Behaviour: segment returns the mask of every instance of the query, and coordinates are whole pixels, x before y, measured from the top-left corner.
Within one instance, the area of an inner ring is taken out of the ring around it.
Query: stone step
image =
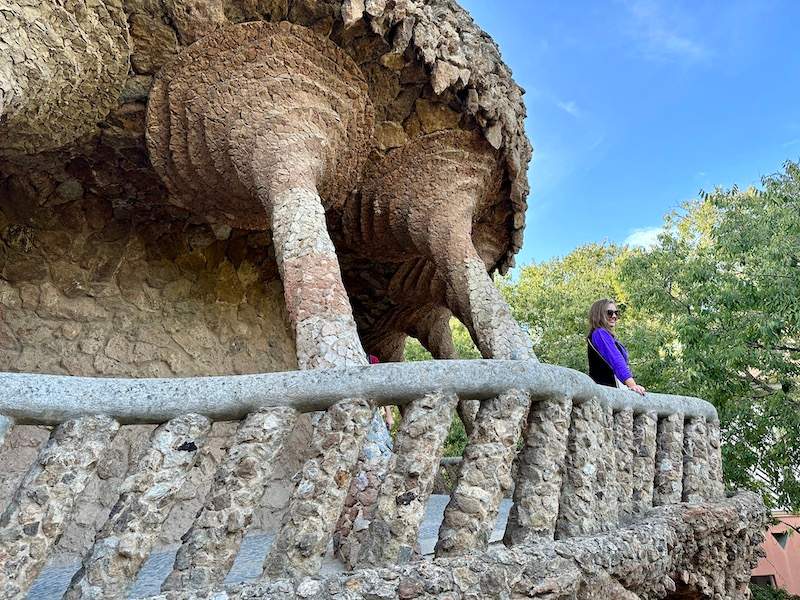
[[[252,532],[245,536],[238,554],[231,570],[225,580],[225,585],[258,579],[262,568],[264,559],[273,541],[274,532]],[[154,552],[144,564],[130,593],[129,598],[134,599],[159,594],[161,584],[171,571],[178,545],[168,547],[163,547]],[[80,563],[76,562],[69,564],[48,564],[29,590],[26,600],[48,600],[61,597],[68,585],[73,574],[78,570]],[[421,551],[428,557],[432,556],[443,514],[450,497],[446,495],[432,495],[426,506],[425,516],[419,531],[419,540]],[[501,504],[497,521],[490,539],[492,543],[502,539],[511,503],[510,499],[504,499]],[[321,569],[322,575],[340,572],[344,570],[339,560],[334,558],[329,548]]]

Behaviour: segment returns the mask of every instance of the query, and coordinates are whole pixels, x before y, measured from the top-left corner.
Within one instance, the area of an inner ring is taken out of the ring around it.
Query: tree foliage
[[[653,391],[698,396],[716,405],[722,424],[725,479],[731,484],[761,491],[769,504],[800,510],[800,165],[788,162],[783,172],[765,178],[760,189],[716,189],[667,216],[657,247],[645,250],[603,243],[583,245],[564,257],[522,267],[517,279],[502,279],[497,282],[516,319],[530,331],[537,357],[546,362],[586,371],[587,311],[593,301],[602,297],[614,298],[624,311],[617,334],[630,351],[633,372],[638,382]],[[461,357],[479,357],[464,327],[453,320],[454,336]],[[423,358],[422,347],[408,346],[407,359]]]
[[[729,482],[763,491],[768,502],[791,508],[800,508],[800,398],[797,379],[800,374],[800,167],[789,162],[784,172],[763,179],[763,189],[716,189],[668,217],[657,249],[636,252],[622,265],[621,278],[633,304],[668,323],[674,334],[673,340],[663,340],[673,349],[680,368],[674,379],[654,378],[652,384],[665,391],[688,393],[707,399],[717,406],[723,428],[725,474]]]

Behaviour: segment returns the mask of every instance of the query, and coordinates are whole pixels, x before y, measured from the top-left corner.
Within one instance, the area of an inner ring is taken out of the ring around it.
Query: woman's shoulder
[[[609,331],[602,327],[598,327],[592,331],[589,337],[593,342],[601,340],[612,341],[615,337]]]

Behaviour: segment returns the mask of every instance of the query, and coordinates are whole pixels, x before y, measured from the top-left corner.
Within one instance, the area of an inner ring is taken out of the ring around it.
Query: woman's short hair
[[[606,311],[608,306],[616,303],[614,300],[606,298],[595,301],[591,306],[588,314],[589,326],[589,333],[591,334],[595,329],[602,328],[608,329],[608,319]]]

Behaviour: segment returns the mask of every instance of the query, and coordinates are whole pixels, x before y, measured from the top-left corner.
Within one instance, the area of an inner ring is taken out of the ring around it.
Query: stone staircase
[[[757,557],[765,511],[759,498],[743,492],[726,499],[722,482],[719,425],[714,407],[700,399],[656,394],[640,395],[596,385],[580,372],[530,361],[481,360],[405,363],[257,375],[176,379],[108,379],[8,373],[0,375],[2,435],[16,424],[51,424],[53,432],[0,518],[0,592],[3,598],[24,598],[45,564],[94,468],[122,424],[157,423],[147,452],[121,486],[119,498],[63,598],[127,598],[153,549],[159,531],[215,420],[242,420],[208,494],[161,587],[163,598],[301,598],[526,597],[645,598],[687,593],[716,598],[745,598],[750,565]],[[312,458],[302,468],[284,519],[254,581],[224,588],[280,448],[300,413],[316,411]],[[401,405],[403,414],[388,471],[369,515],[348,532],[348,572],[320,574],[375,405]],[[418,544],[448,428],[458,400],[480,400],[480,409],[436,537],[433,561],[420,556]],[[513,486],[513,500],[501,545],[489,546],[503,498]]]

